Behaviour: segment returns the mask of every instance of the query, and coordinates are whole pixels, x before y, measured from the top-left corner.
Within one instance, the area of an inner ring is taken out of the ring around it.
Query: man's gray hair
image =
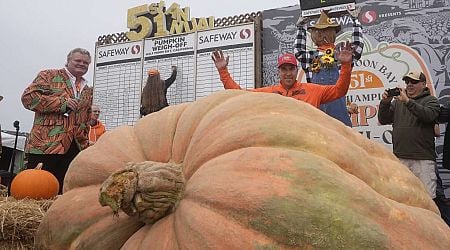
[[[76,48],[72,50],[71,50],[67,56],[67,63],[68,63],[70,59],[73,55],[75,53],[79,53],[85,55],[87,55],[91,61],[91,57],[89,51],[85,49],[81,48]]]

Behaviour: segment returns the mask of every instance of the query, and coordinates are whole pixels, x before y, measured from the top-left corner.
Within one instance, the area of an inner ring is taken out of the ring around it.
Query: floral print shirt
[[[75,94],[73,88],[73,84],[70,79],[65,68],[61,69],[43,70],[24,91],[22,97],[22,102],[25,108],[35,112],[34,123],[26,147],[25,152],[35,154],[65,154],[68,150],[74,139],[79,149],[85,149],[88,145],[88,139],[89,129],[88,124],[90,117],[93,93],[93,88],[85,85],[80,94],[79,98],[78,109],[75,111],[69,111],[67,104],[69,98],[75,98]],[[63,115],[67,112],[68,116]]]

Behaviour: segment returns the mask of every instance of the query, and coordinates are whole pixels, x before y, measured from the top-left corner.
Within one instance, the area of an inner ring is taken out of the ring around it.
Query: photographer
[[[426,86],[426,76],[421,72],[410,72],[401,79],[406,83],[406,88],[398,88],[399,91],[391,90],[386,90],[383,94],[379,107],[378,119],[381,125],[392,124],[393,153],[398,157],[400,161],[410,169],[423,183],[432,198],[436,198],[436,185],[435,162],[436,158],[435,149],[434,127],[439,113],[439,106],[437,98],[430,95],[430,91]]]

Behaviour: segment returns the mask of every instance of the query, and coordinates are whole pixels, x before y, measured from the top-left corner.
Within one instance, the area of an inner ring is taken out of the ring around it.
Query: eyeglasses
[[[92,111],[92,113],[100,113],[100,111]]]
[[[411,84],[415,84],[414,85],[419,83],[421,81],[417,80],[410,79],[409,78],[404,80],[406,84],[413,83]]]

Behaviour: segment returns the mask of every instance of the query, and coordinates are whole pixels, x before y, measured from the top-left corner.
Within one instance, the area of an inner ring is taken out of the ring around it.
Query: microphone
[[[65,117],[69,117],[69,114],[73,111],[70,107],[66,107],[67,111],[62,115]],[[78,97],[74,99],[76,99],[78,102],[79,98]]]
[[[18,131],[19,127],[19,122],[17,119],[16,121],[14,121],[13,125]]]
[[[65,117],[69,117],[69,115],[72,111],[72,109],[68,108],[68,110],[62,115]]]

